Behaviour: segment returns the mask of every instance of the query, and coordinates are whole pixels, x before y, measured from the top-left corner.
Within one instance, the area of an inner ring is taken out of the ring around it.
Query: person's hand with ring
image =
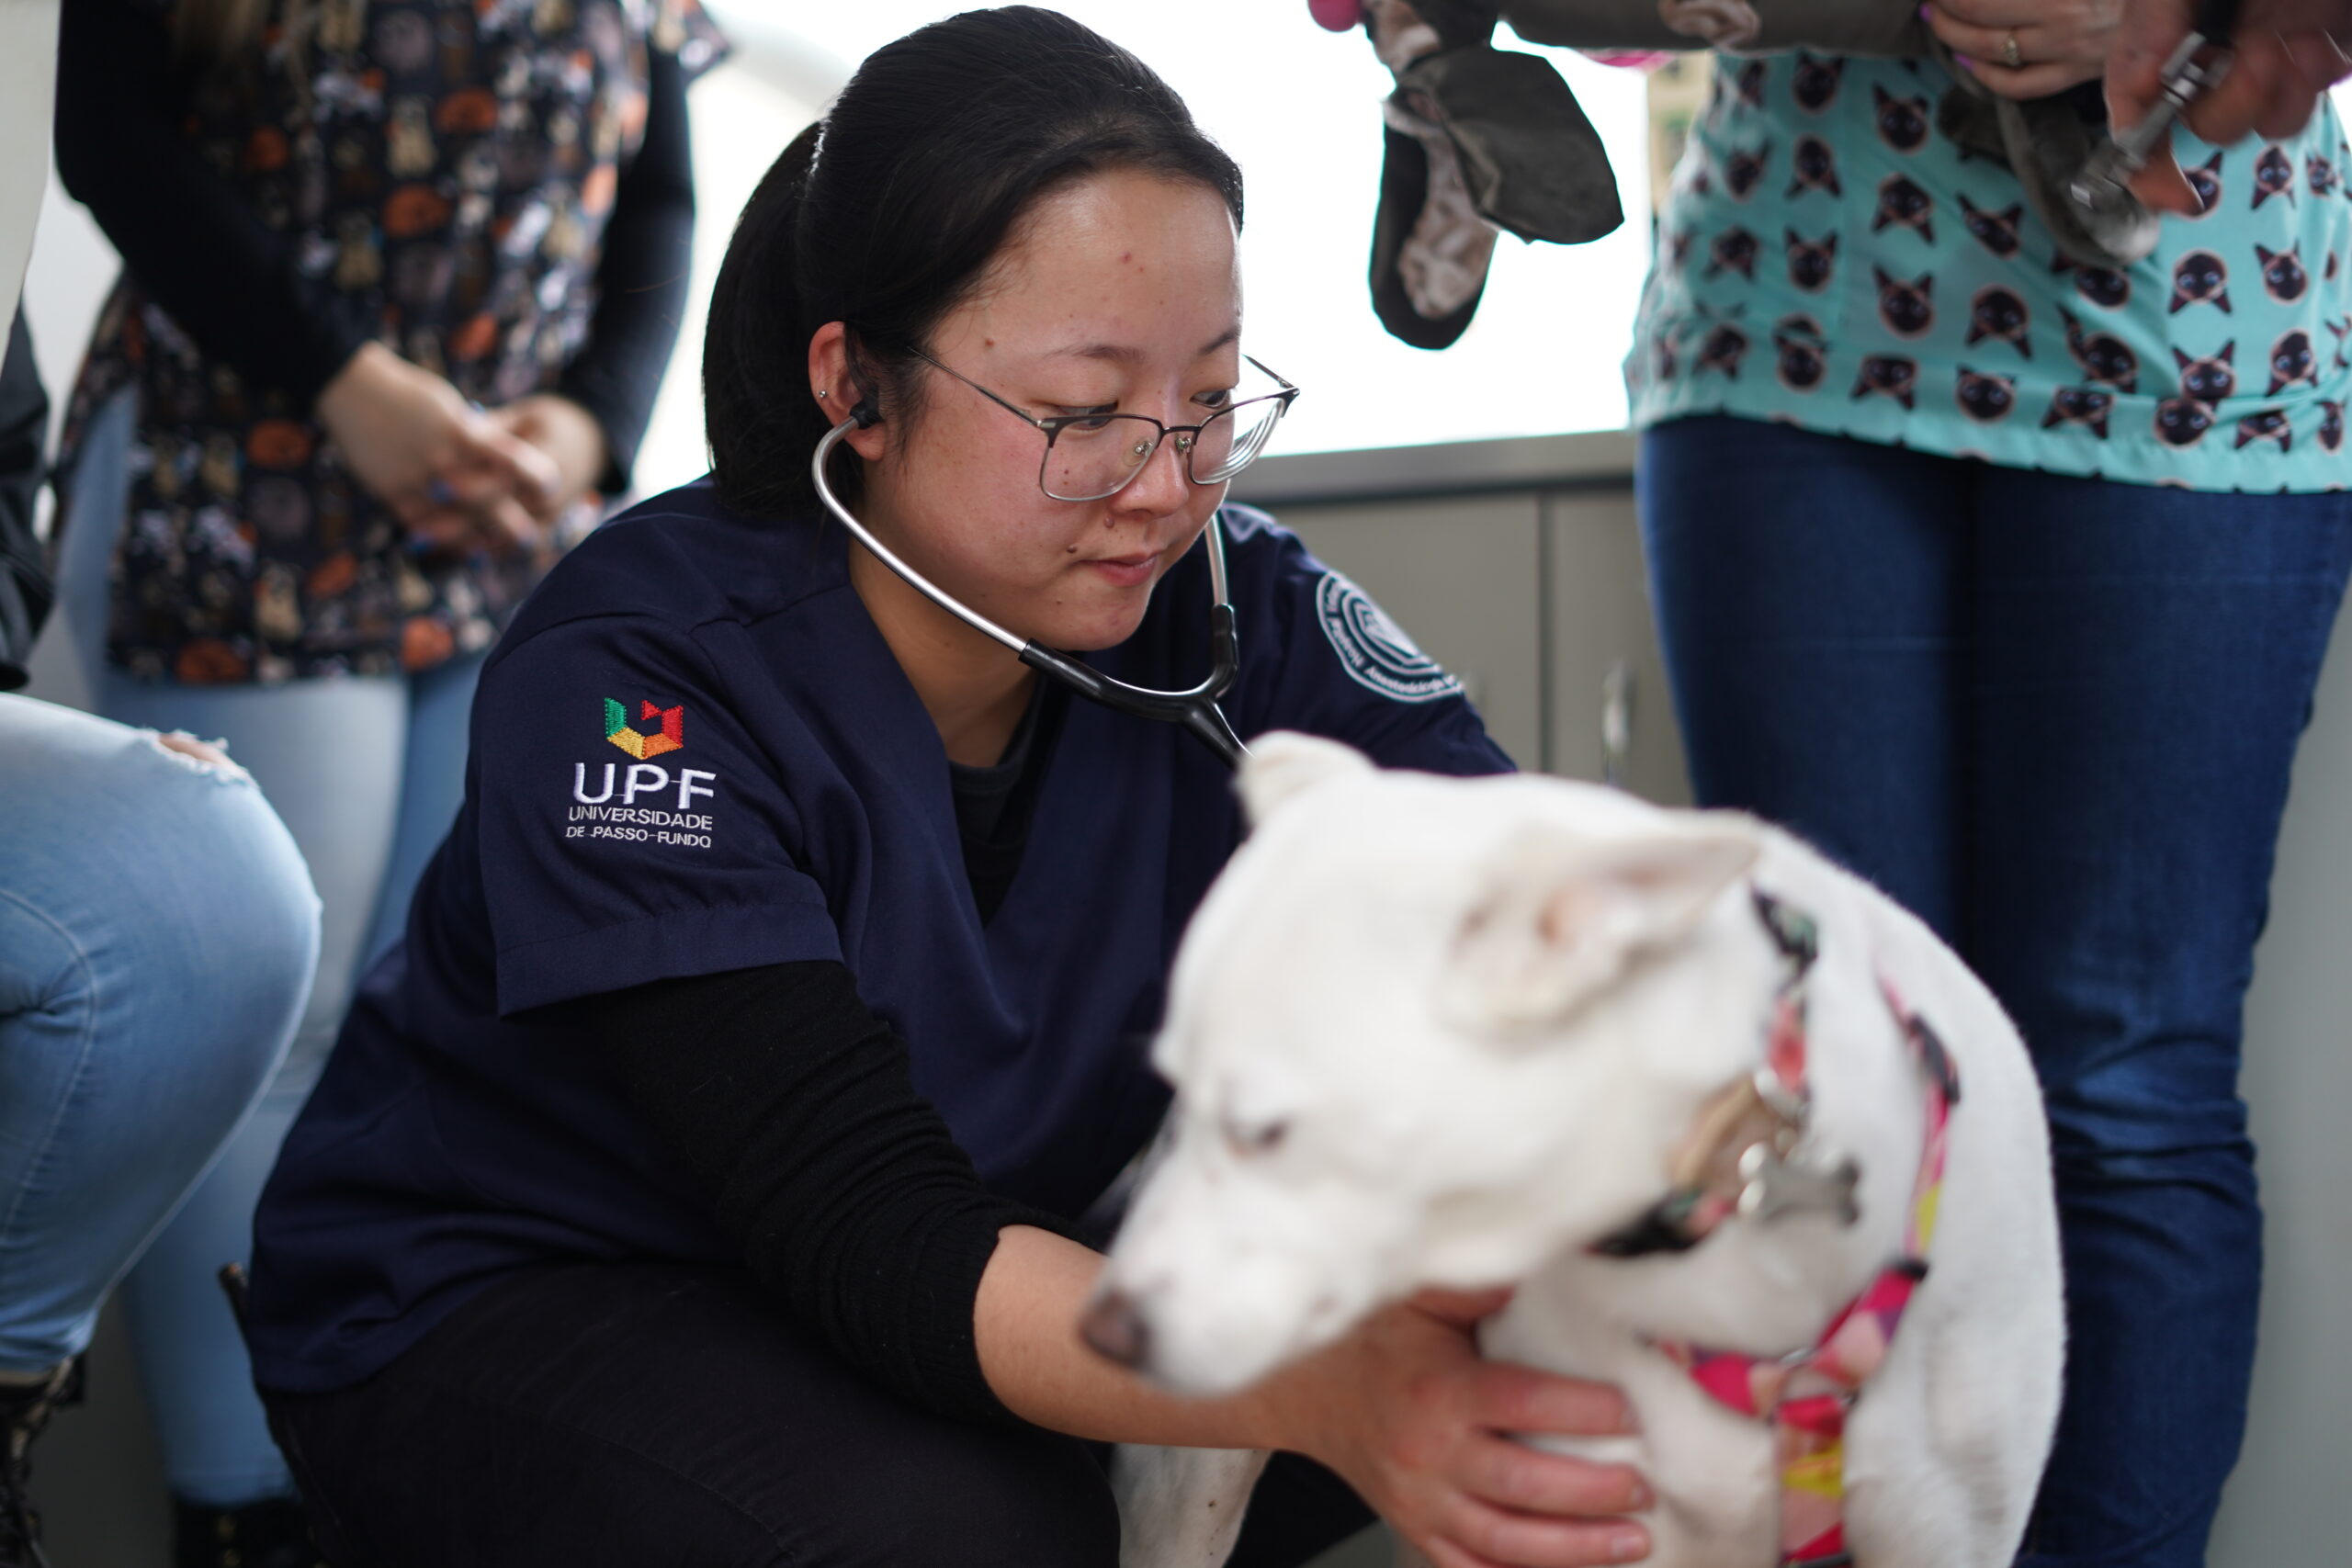
[[[2121,16],[2123,0],[1938,0],[1921,6],[1921,18],[1990,91],[2016,100],[2044,97],[2102,76]]]

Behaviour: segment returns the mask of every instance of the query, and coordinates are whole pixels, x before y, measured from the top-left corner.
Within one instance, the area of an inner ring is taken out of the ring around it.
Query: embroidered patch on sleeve
[[[716,798],[719,778],[716,771],[657,763],[650,759],[684,750],[684,705],[666,707],[640,698],[639,721],[632,725],[626,703],[608,697],[602,699],[602,739],[634,760],[625,769],[612,761],[602,762],[600,777],[590,773],[596,764],[575,761],[564,839],[596,840],[710,849],[717,820],[699,802]],[[644,723],[659,726],[650,732],[639,727]]]
[[[1317,616],[1326,637],[1351,678],[1368,690],[1400,702],[1420,703],[1462,694],[1462,682],[1419,649],[1412,640],[1360,587],[1337,571],[1329,571],[1317,591]]]
[[[660,730],[651,734],[641,733],[629,723],[625,704],[607,697],[603,702],[606,739],[639,761],[683,749],[683,705],[662,709],[650,701],[642,701],[642,721],[660,720]]]

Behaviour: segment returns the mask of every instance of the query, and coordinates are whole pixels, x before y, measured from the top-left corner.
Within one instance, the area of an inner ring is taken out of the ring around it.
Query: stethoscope
[[[935,604],[1013,652],[1021,660],[1100,705],[1133,716],[1178,724],[1203,741],[1229,766],[1238,768],[1248,753],[1216,703],[1237,678],[1238,660],[1235,613],[1229,600],[1221,528],[1214,513],[1204,532],[1213,601],[1210,611],[1212,669],[1204,682],[1183,691],[1155,691],[1121,682],[1074,659],[1003,628],[933,584],[877,539],[837,498],[828,481],[827,462],[832,450],[848,432],[873,423],[872,415],[854,413],[832,428],[816,446],[811,472],[817,493],[829,511],[888,569]]]

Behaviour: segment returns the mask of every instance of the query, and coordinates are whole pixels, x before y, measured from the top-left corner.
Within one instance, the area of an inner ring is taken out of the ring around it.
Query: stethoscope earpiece
[[[860,429],[868,429],[881,422],[881,416],[872,396],[861,400],[847,417]],[[816,398],[821,400],[829,399],[829,390],[820,389],[815,392]]]

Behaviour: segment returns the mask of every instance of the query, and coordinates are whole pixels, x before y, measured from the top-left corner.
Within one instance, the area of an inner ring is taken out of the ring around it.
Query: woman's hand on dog
[[[1650,1550],[1647,1531],[1624,1515],[1649,1506],[1650,1495],[1641,1477],[1628,1466],[1596,1464],[1530,1447],[1511,1435],[1618,1436],[1634,1430],[1630,1406],[1614,1388],[1480,1359],[1474,1326],[1510,1299],[1507,1291],[1474,1295],[1428,1292],[1375,1314],[1345,1339],[1284,1375],[1295,1430],[1285,1443],[1339,1472],[1385,1518],[1441,1568],[1580,1568],[1638,1559]]]

